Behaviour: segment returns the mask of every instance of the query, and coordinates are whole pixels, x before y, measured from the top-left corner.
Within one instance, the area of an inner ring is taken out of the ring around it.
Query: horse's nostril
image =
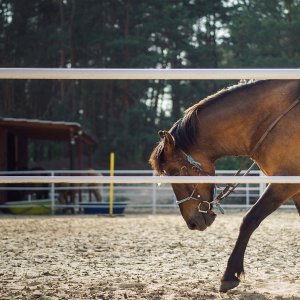
[[[195,230],[196,228],[196,224],[194,223],[188,223],[188,228],[191,230]]]

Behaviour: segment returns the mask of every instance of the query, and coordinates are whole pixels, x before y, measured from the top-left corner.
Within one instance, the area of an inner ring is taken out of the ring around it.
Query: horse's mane
[[[268,80],[251,80],[249,81],[241,81],[237,84],[223,89],[219,91],[214,94],[207,97],[199,102],[188,108],[185,112],[183,117],[174,123],[172,127],[169,132],[173,137],[175,141],[176,148],[181,149],[185,151],[191,147],[196,139],[198,133],[196,125],[198,121],[198,111],[203,109],[224,99],[228,95],[234,92],[243,91],[255,86],[263,84]],[[152,153],[149,161],[152,167],[158,174],[162,174],[162,164],[164,161],[163,152],[164,144],[163,139],[157,146]]]

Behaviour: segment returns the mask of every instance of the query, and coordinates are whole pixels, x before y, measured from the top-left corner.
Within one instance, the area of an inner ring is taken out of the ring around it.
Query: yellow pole
[[[110,216],[113,216],[113,210],[114,194],[114,187],[113,183],[110,183],[110,201],[109,212]],[[112,151],[112,153],[110,153],[110,176],[114,176],[114,169],[115,159],[115,155]]]

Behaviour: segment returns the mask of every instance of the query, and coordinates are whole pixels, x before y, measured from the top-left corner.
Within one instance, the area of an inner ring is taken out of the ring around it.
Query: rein
[[[175,201],[178,205],[189,200],[196,200],[200,201],[198,207],[198,211],[202,213],[208,213],[212,210],[212,206],[214,203],[223,215],[224,211],[219,203],[229,196],[236,188],[240,184],[227,184],[225,188],[221,192],[218,196],[216,196],[212,202],[205,201],[201,201],[201,197],[199,193],[196,198],[194,197],[198,184],[196,184],[190,196],[180,200]],[[270,125],[255,145],[249,155],[242,163],[240,167],[237,171],[234,176],[239,176],[243,169],[250,160],[260,146],[268,135],[281,119],[291,110],[299,103],[300,97],[298,97],[288,108],[277,116],[277,117]],[[203,170],[201,164],[193,159],[192,156],[187,154],[183,151],[181,151],[186,157],[187,161],[201,173],[207,175],[205,176],[210,176],[210,174]],[[257,164],[254,162],[249,168],[242,176],[248,175],[253,168]],[[201,207],[204,203],[207,207],[206,209],[202,209]]]

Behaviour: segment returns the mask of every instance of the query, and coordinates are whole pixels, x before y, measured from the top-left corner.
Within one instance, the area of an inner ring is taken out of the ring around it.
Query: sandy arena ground
[[[230,213],[218,216],[214,224],[204,232],[189,231],[180,215],[175,215],[108,217],[89,216],[51,217],[14,217],[0,216],[0,258],[0,299],[163,299],[249,299],[254,300],[277,299],[300,299],[300,219],[296,211],[288,212],[278,212],[267,218],[253,236],[246,252],[245,266],[246,278],[239,287],[225,294],[219,294],[219,280],[224,269],[230,252],[236,239],[243,213]]]

